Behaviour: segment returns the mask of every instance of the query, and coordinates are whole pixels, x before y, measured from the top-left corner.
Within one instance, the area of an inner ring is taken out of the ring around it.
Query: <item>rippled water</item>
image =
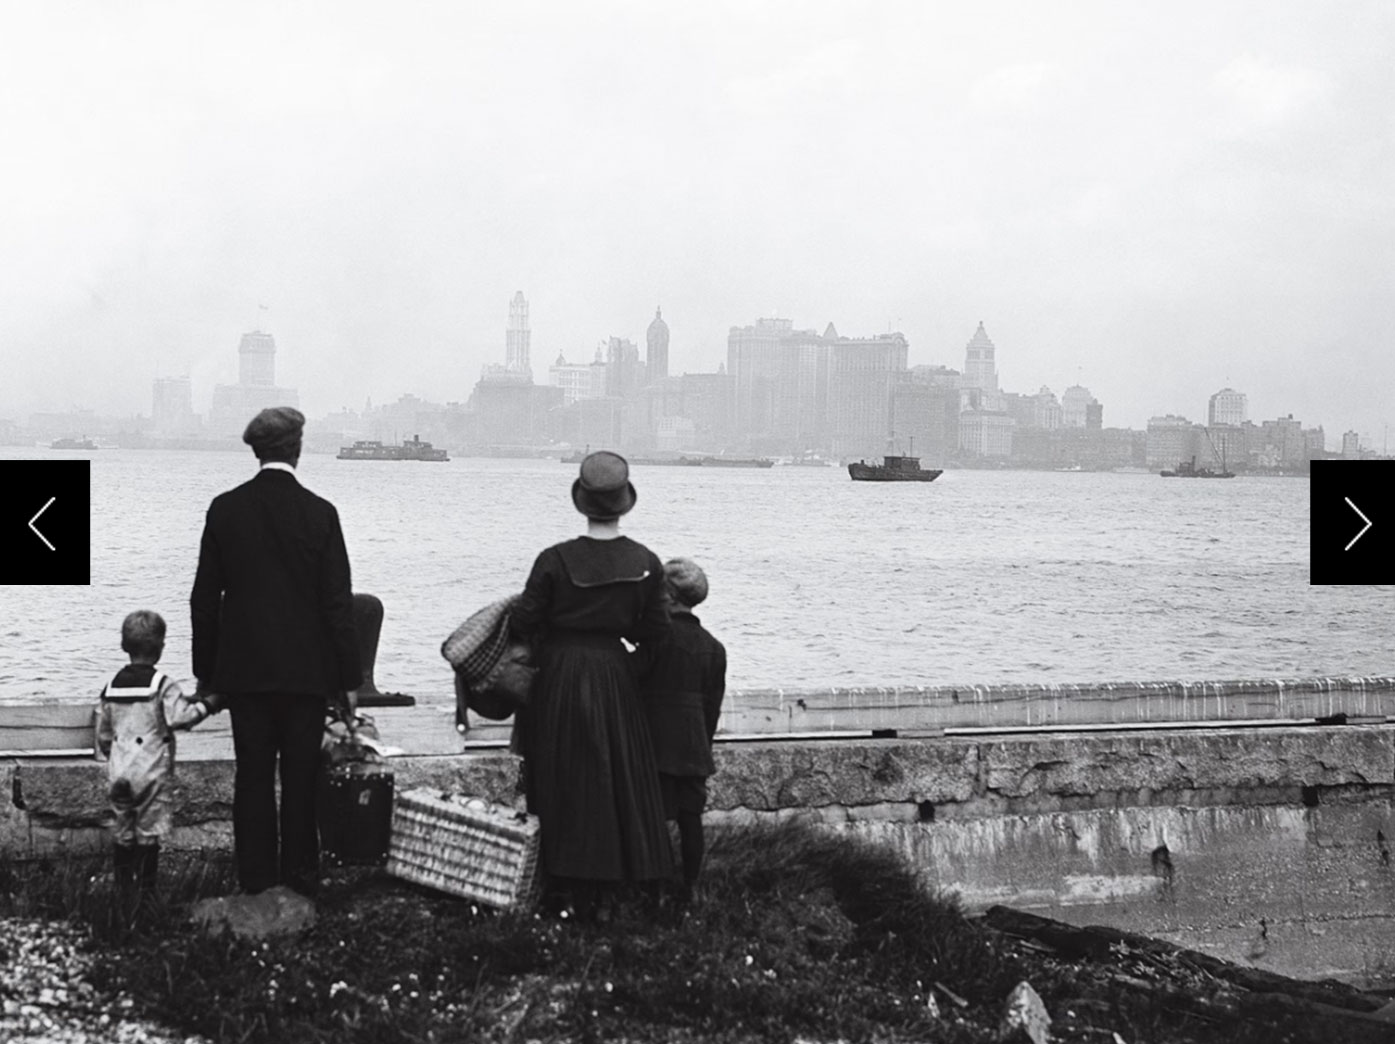
[[[833,468],[707,469],[636,466],[632,472],[640,497],[623,530],[664,556],[691,555],[708,569],[713,591],[700,616],[728,647],[732,688],[1024,681],[1183,680],[1333,674],[1392,674],[1394,587],[1309,587],[1306,481],[1241,477],[1227,482],[1167,481],[1144,474],[949,471],[933,484],[857,484]],[[447,464],[345,461],[310,455],[300,464],[302,482],[338,504],[359,590],[378,594],[387,609],[376,675],[379,687],[442,700],[450,689],[438,644],[471,610],[521,586],[537,550],[582,529],[567,493],[576,467],[542,460],[456,459]],[[189,675],[188,599],[204,512],[210,497],[253,474],[250,454],[102,450],[92,455],[92,586],[85,588],[0,587],[0,698],[71,694],[87,700],[120,661],[119,624],[130,608],[162,611],[170,626],[165,668]]]

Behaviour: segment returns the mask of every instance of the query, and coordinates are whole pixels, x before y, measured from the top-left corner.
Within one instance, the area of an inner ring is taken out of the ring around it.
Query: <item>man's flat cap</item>
[[[242,436],[244,442],[260,455],[264,449],[280,450],[299,442],[305,421],[304,415],[298,410],[291,407],[281,406],[263,409],[248,424]]]

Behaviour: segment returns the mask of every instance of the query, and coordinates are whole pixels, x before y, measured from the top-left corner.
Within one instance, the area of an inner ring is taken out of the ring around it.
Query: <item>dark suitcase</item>
[[[321,774],[318,799],[318,816],[321,854],[325,863],[331,867],[356,866],[383,866],[387,859],[390,841],[394,788],[393,772],[382,762],[349,761],[326,767]]]

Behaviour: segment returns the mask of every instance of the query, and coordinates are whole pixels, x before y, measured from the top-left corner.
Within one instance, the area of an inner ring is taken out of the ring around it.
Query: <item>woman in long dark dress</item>
[[[669,629],[662,564],[652,551],[619,533],[618,521],[637,501],[624,458],[603,450],[586,456],[572,490],[573,503],[588,518],[587,535],[549,547],[537,556],[523,594],[510,616],[512,630],[533,640],[538,669],[522,729],[529,808],[540,817],[543,866],[554,885],[570,893],[582,914],[592,911],[600,886],[625,882],[657,882],[670,874],[671,852],[647,724],[632,663],[621,637],[637,645],[662,639]]]

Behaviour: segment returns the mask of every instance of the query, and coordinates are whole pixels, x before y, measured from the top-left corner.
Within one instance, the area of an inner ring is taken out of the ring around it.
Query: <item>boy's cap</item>
[[[664,564],[665,581],[672,595],[681,603],[690,607],[698,605],[708,596],[708,583],[704,570],[689,558],[673,558]]]

